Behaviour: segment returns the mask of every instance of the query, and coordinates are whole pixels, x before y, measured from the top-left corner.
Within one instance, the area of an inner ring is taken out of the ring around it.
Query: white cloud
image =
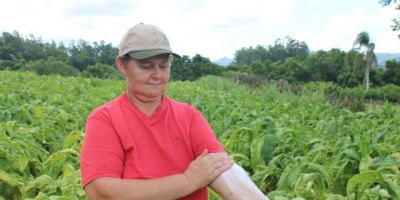
[[[272,44],[275,39],[289,35],[295,39],[305,41],[312,50],[324,49],[328,50],[335,47],[345,50],[349,49],[357,33],[364,30],[368,31],[375,42],[377,51],[400,51],[396,32],[390,31],[391,20],[397,13],[393,7],[382,8],[377,4],[374,9],[361,5],[350,12],[345,12],[339,7],[342,2],[338,2],[337,8],[332,7],[336,13],[332,18],[317,15],[315,20],[326,20],[322,27],[307,27],[305,22],[292,18],[295,13],[299,16],[310,11],[301,9],[305,2],[323,9],[326,2],[319,0],[309,0],[305,1],[287,0],[278,1],[266,0],[249,0],[245,1],[211,0],[198,1],[184,0],[166,0],[162,1],[150,0],[134,0],[130,1],[118,0],[71,0],[67,1],[45,0],[15,0],[4,2],[0,9],[0,18],[6,20],[0,20],[0,31],[12,32],[16,30],[25,36],[31,34],[41,37],[45,40],[65,41],[82,39],[91,42],[103,40],[118,45],[120,39],[128,28],[140,22],[155,24],[165,31],[171,41],[172,48],[179,53],[192,56],[197,53],[209,58],[215,59],[225,56],[231,56],[237,50],[243,47]],[[305,24],[301,28],[295,29],[299,25]],[[321,15],[325,14],[322,10]]]
[[[339,14],[330,19],[319,31],[298,30],[295,34],[295,38],[305,41],[312,50],[320,50],[318,49],[329,50],[332,48],[339,48],[345,51],[350,50],[357,34],[362,31],[366,31],[369,33],[371,40],[375,43],[376,47],[375,52],[400,52],[399,41],[395,42],[389,42],[392,41],[396,41],[396,37],[397,33],[389,30],[390,25],[394,12],[387,10],[390,8],[384,8],[375,12],[371,12],[362,7],[357,7],[352,12]]]
[[[321,5],[322,1],[323,0],[310,0],[310,3],[313,5],[318,5],[316,6]]]
[[[244,3],[243,1],[216,1],[208,0],[188,14],[183,21],[184,27],[179,38],[187,42],[183,48],[184,52],[190,52],[190,54],[196,52],[211,58],[216,59],[225,56],[232,56],[233,52],[243,47],[259,44],[265,39],[265,31],[271,29],[275,24],[279,23],[289,17],[295,6],[294,0],[274,1],[251,0]]]

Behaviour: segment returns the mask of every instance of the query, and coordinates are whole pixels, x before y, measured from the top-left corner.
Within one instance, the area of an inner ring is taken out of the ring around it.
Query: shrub
[[[52,58],[50,58],[46,60],[40,60],[32,61],[28,62],[25,66],[20,69],[23,71],[32,71],[40,75],[49,75],[56,74],[64,76],[76,76],[79,74],[79,70],[65,63],[66,62],[56,60]]]
[[[94,77],[103,79],[112,78],[120,78],[119,74],[116,69],[112,66],[104,64],[98,63],[94,64],[96,65],[91,65],[87,67],[85,71],[83,72],[83,76],[88,77]]]

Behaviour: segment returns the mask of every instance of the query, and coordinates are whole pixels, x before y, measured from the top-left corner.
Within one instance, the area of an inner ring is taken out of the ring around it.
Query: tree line
[[[226,67],[221,67],[215,64],[209,59],[198,54],[192,57],[185,55],[180,59],[174,59],[171,70],[171,79],[176,80],[194,80],[206,75],[215,75],[244,74],[259,78],[274,80],[284,80],[290,83],[317,81],[327,81],[336,83],[342,86],[352,87],[364,84],[365,75],[366,53],[354,49],[347,52],[339,49],[332,49],[328,51],[320,50],[316,52],[311,52],[306,43],[289,37],[277,39],[274,44],[267,46],[245,47],[237,50],[234,55],[234,62]],[[66,76],[73,76],[80,75],[89,77],[108,78],[120,77],[117,72],[114,64],[118,49],[111,44],[103,41],[91,43],[83,40],[73,41],[67,47],[63,43],[45,42],[38,38],[31,35],[27,38],[22,37],[18,32],[9,33],[4,31],[0,37],[0,69],[32,71],[42,75],[53,74],[58,74]],[[400,85],[400,63],[393,61],[389,61],[384,68],[369,67],[369,79],[372,86],[380,86],[390,83]],[[359,46],[365,44],[358,42]]]
[[[0,70],[10,70],[33,71],[40,75],[58,74],[65,76],[75,76],[80,75],[89,77],[108,78],[115,78],[120,77],[117,72],[114,64],[118,49],[111,44],[103,41],[91,43],[83,40],[73,41],[67,46],[62,43],[49,42],[45,42],[40,38],[31,35],[26,38],[22,37],[18,32],[14,31],[13,33],[3,32],[0,36]],[[211,74],[216,75],[221,73],[221,68],[208,59],[198,54],[191,58],[185,55],[180,59],[173,60],[172,79],[179,80],[194,80],[202,76]]]
[[[227,70],[246,73],[255,77],[265,78],[275,80],[285,80],[291,83],[316,81],[333,82],[345,87],[353,87],[366,84],[366,74],[368,75],[367,82],[373,86],[382,86],[386,84],[393,84],[400,85],[400,63],[394,60],[388,61],[384,67],[380,68],[376,66],[376,57],[373,51],[374,45],[366,32],[362,32],[355,37],[354,48],[348,51],[344,51],[340,49],[336,48],[327,51],[321,50],[312,53],[305,42],[298,41],[289,37],[276,40],[274,44],[265,47],[260,45],[253,47],[247,47],[236,51],[234,57],[235,62],[228,66]]]

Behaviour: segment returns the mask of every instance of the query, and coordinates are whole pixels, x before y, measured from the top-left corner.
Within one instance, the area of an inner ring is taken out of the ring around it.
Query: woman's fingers
[[[201,158],[207,155],[208,153],[208,149],[206,149],[197,157],[200,158]]]
[[[224,172],[234,165],[234,161],[232,157],[228,156],[229,157],[222,160],[217,164],[215,169],[214,172],[217,175],[215,176],[219,176],[222,173]]]
[[[188,168],[185,172],[185,174],[193,184],[199,188],[203,187],[207,185],[212,182],[215,178],[228,169],[234,164],[233,158],[225,153],[209,153],[206,149],[202,154],[197,157],[196,160],[192,161]]]
[[[227,155],[226,153],[210,153],[209,156],[210,157],[209,159],[213,168],[214,168],[215,173],[219,175],[221,173],[230,168],[234,163],[234,161],[232,157]]]

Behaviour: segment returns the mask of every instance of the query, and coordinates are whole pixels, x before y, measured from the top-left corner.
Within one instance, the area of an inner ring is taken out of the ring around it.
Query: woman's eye
[[[152,65],[150,64],[143,64],[139,65],[139,66],[144,69],[148,69],[152,68]]]
[[[168,66],[167,64],[162,64],[164,65],[160,65],[160,68],[164,69],[169,67]]]

